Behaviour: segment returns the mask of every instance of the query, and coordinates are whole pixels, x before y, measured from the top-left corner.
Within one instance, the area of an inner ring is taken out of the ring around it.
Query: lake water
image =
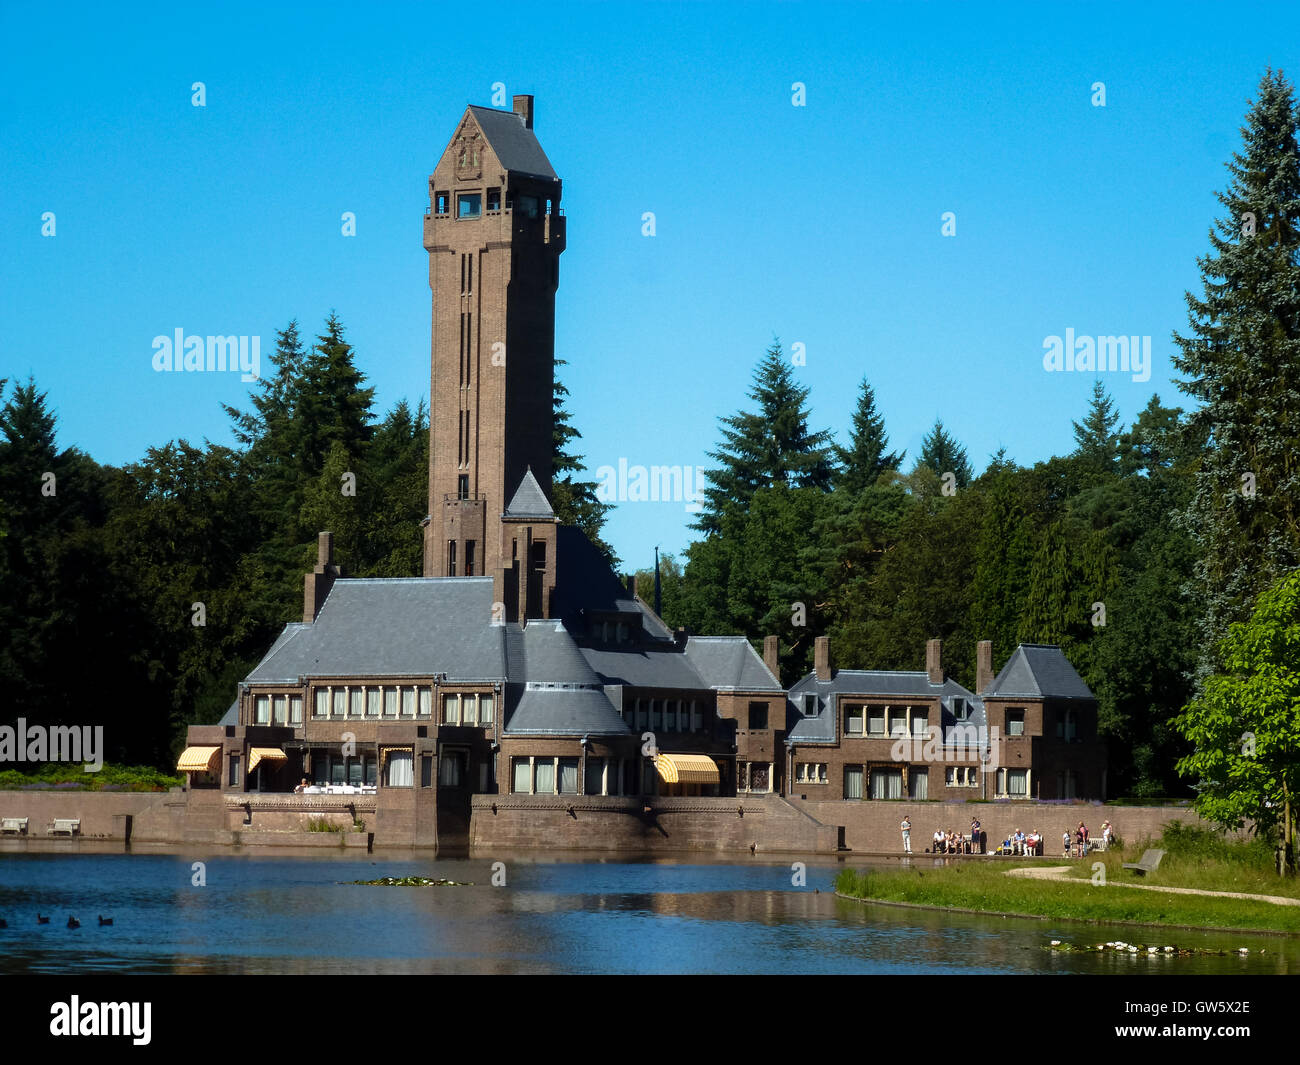
[[[644,861],[504,857],[506,885],[492,887],[492,859],[430,859],[402,852],[356,856],[223,853],[212,854],[0,854],[0,914],[10,926],[0,932],[0,973],[822,973],[1300,973],[1300,939],[989,918],[861,904],[833,897],[834,863],[807,866],[807,887],[792,887],[789,863],[706,863],[699,859]],[[1250,956],[1176,958],[1065,954],[1044,949],[1052,938],[1081,944],[1116,939],[1221,949],[1250,946]],[[381,887],[340,883],[352,880],[414,875],[475,882],[467,887]],[[192,886],[194,860],[206,862],[206,886]],[[113,917],[112,927],[98,927],[97,914]],[[79,917],[82,928],[66,928],[69,914]],[[52,916],[47,926],[36,923],[37,912]]]

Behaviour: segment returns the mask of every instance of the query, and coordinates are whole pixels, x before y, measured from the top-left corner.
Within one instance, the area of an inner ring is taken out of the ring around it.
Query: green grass
[[[348,831],[346,826],[332,822],[326,818],[322,817],[313,817],[308,820],[307,827],[307,831],[312,832],[325,832],[342,833]]]
[[[81,763],[49,763],[34,772],[23,772],[12,769],[0,770],[0,790],[16,790],[36,785],[52,789],[57,785],[66,785],[56,790],[83,790],[88,791],[111,790],[139,792],[166,792],[169,788],[183,785],[184,777],[180,774],[170,774],[145,766],[127,766],[105,763],[98,772],[85,772]]]
[[[1080,920],[1243,929],[1300,934],[1300,908],[1256,901],[1143,891],[1125,886],[1134,874],[1120,870],[1120,862],[1136,860],[1145,846],[1162,846],[1169,851],[1159,871],[1164,874],[1158,881],[1149,873],[1143,884],[1254,892],[1297,897],[1299,884],[1271,873],[1272,851],[1254,841],[1229,843],[1207,832],[1179,830],[1155,844],[1145,841],[1129,848],[1127,854],[1116,852],[1097,855],[1095,860],[1105,862],[1107,884],[1102,888],[1091,883],[1092,859],[1076,863],[1077,881],[1036,880],[1007,875],[1008,868],[1052,863],[957,861],[945,866],[861,871],[844,869],[836,879],[836,891],[857,898],[980,911]]]

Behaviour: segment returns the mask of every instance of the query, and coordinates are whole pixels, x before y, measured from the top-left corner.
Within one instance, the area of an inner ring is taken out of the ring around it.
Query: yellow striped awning
[[[217,772],[219,766],[221,747],[217,746],[196,746],[186,748],[182,753],[177,764],[178,771],[193,772]]]
[[[287,755],[279,748],[270,748],[252,747],[250,751],[248,770],[251,774],[262,761],[273,762],[281,762],[287,760]]]
[[[710,757],[702,755],[660,753],[654,762],[659,775],[665,783],[710,784],[717,785],[720,779],[718,767]]]

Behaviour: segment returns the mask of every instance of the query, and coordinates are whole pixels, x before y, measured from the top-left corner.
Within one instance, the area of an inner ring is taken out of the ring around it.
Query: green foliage
[[[615,570],[621,563],[613,549],[603,538],[601,531],[608,515],[614,504],[602,501],[597,494],[598,482],[588,479],[583,456],[570,451],[570,445],[582,435],[570,422],[570,416],[563,403],[569,392],[556,375],[553,386],[553,458],[551,492],[551,504],[560,524],[576,526],[584,531],[592,543]],[[556,359],[555,367],[566,365],[565,360]]]
[[[307,826],[307,831],[314,833],[324,832],[333,833],[343,833],[347,831],[347,826],[333,822],[326,818],[322,817],[313,817],[308,819]]]
[[[0,790],[16,790],[35,786],[53,788],[57,785],[64,785],[58,790],[82,790],[91,791],[114,790],[137,792],[162,792],[184,784],[184,774],[163,773],[149,766],[130,766],[105,763],[98,772],[87,773],[80,763],[46,763],[28,772],[11,769],[0,770]]]

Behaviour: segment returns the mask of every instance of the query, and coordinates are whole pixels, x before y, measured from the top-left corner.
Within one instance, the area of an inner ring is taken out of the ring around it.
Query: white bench
[[[28,826],[28,818],[4,818],[0,820],[0,834],[11,834],[26,835]]]
[[[80,833],[80,827],[81,823],[80,819],[55,819],[52,824],[48,834],[54,835],[65,834],[70,836],[74,836]]]

